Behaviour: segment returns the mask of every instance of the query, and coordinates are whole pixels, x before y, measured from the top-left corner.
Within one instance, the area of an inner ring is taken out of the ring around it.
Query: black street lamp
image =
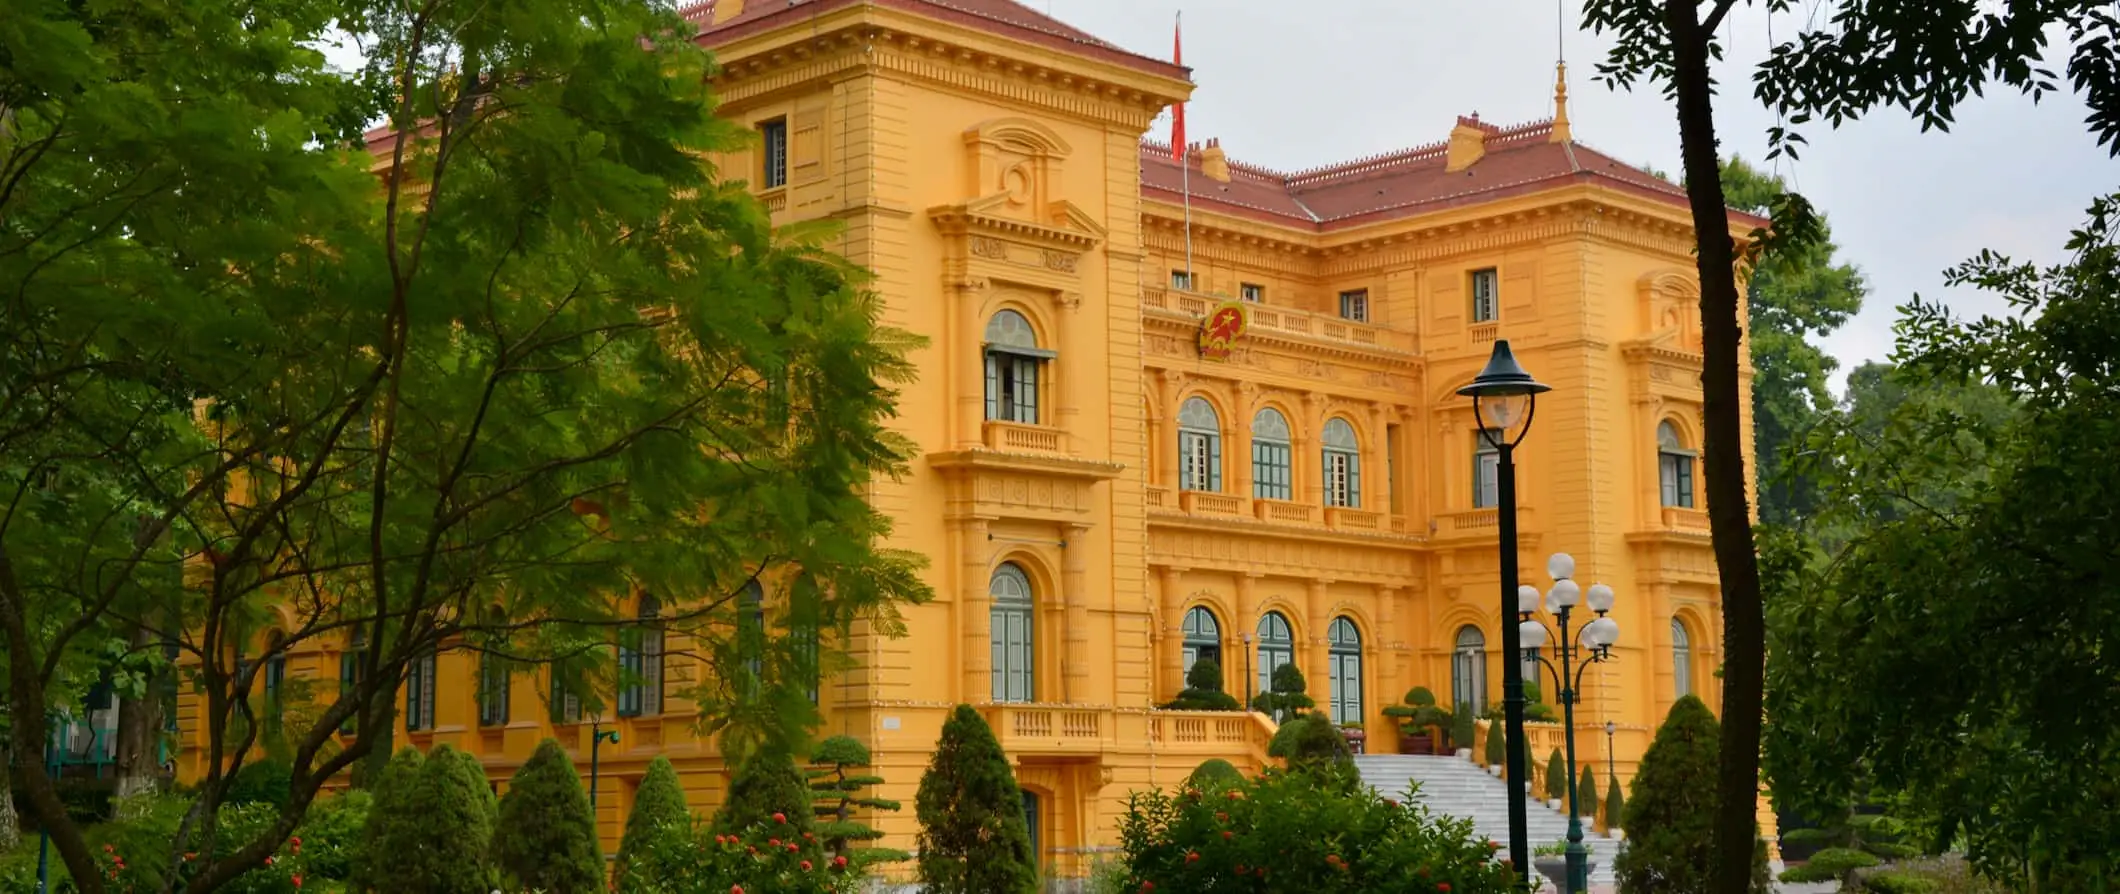
[[[1527,751],[1524,735],[1524,701],[1519,628],[1512,622],[1518,597],[1517,528],[1513,451],[1526,435],[1535,407],[1536,395],[1551,389],[1535,380],[1517,363],[1506,339],[1497,339],[1487,366],[1471,383],[1457,390],[1458,395],[1471,397],[1480,435],[1497,452],[1498,540],[1500,559],[1500,604],[1503,645],[1503,696],[1506,730],[1508,809],[1511,865],[1528,883],[1530,868],[1525,798]]]
[[[1244,632],[1240,635],[1244,646],[1246,693],[1244,705],[1246,711],[1254,710],[1252,706],[1255,679],[1252,670],[1252,635],[1248,632]]]
[[[1558,636],[1548,636],[1552,632],[1535,617],[1539,594],[1536,588],[1525,586],[1519,590],[1520,638],[1526,650],[1538,650],[1550,637],[1555,643],[1559,664],[1527,651],[1553,675],[1564,716],[1569,821],[1566,869],[1568,894],[1582,894],[1588,890],[1588,852],[1584,846],[1581,821],[1578,813],[1574,705],[1578,702],[1582,673],[1591,665],[1609,660],[1619,632],[1617,622],[1608,616],[1616,597],[1611,587],[1597,582],[1586,591],[1571,579],[1576,562],[1565,552],[1550,556],[1547,569],[1556,582],[1546,597],[1545,608],[1558,625]],[[1573,639],[1570,635],[1570,617],[1580,601],[1598,616],[1582,626]]]
[[[600,770],[600,745],[607,741],[615,745],[620,741],[620,733],[615,730],[604,730],[600,720],[591,721],[592,738],[591,783],[589,797],[593,815],[597,802],[597,795]]]
[[[1614,742],[1616,731],[1616,725],[1614,721],[1608,720],[1605,725],[1605,729],[1608,739],[1607,751],[1608,763],[1608,781],[1616,787],[1616,757],[1614,749]]]

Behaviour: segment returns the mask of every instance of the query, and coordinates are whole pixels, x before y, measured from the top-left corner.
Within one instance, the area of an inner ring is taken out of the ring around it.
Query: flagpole
[[[1184,212],[1185,267],[1187,289],[1197,291],[1193,270],[1193,240],[1189,182],[1190,162],[1189,146],[1185,144],[1185,136],[1183,124],[1183,104],[1181,100],[1177,112],[1177,121],[1173,136],[1178,145],[1174,146],[1181,168],[1181,187]],[[1174,33],[1174,63],[1182,65],[1182,51],[1179,47],[1182,33],[1182,10],[1178,10]]]

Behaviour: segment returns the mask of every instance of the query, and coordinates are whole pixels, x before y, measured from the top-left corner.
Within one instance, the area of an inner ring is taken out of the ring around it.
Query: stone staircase
[[[1508,844],[1507,786],[1471,762],[1447,756],[1391,755],[1360,755],[1354,760],[1364,781],[1386,796],[1405,798],[1409,780],[1419,782],[1418,799],[1435,812],[1473,820],[1476,836]],[[1565,812],[1549,809],[1542,801],[1532,800],[1527,806],[1529,844],[1532,848],[1566,838],[1568,822]],[[1613,885],[1612,860],[1619,842],[1596,834],[1585,821],[1584,838],[1594,864],[1590,880],[1592,885]]]

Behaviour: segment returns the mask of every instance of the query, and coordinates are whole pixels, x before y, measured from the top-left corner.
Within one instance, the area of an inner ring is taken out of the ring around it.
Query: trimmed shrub
[[[487,858],[491,849],[494,825],[485,802],[490,794],[481,768],[475,777],[457,750],[441,744],[424,760],[411,784],[399,787],[391,796],[396,803],[387,817],[394,827],[385,835],[390,849],[383,852],[389,877],[389,890],[420,894],[459,894],[492,889],[494,880]]]
[[[1546,782],[1545,791],[1547,798],[1552,799],[1566,798],[1568,783],[1568,770],[1560,749],[1556,748],[1550,752],[1544,769]]]
[[[828,855],[848,857],[851,870],[859,872],[874,864],[907,860],[911,855],[901,850],[863,846],[882,837],[881,832],[853,817],[856,809],[894,813],[902,808],[900,802],[864,794],[864,790],[883,783],[884,778],[872,774],[849,772],[870,766],[871,754],[863,744],[852,737],[842,735],[827,738],[818,744],[811,757],[812,763],[823,767],[806,772],[811,793],[817,833]]]
[[[1241,706],[1235,698],[1224,691],[1221,666],[1211,658],[1201,658],[1196,660],[1186,675],[1186,686],[1177,697],[1162,707],[1173,710],[1203,710],[1234,711],[1241,710]]]
[[[1846,881],[1849,873],[1855,869],[1877,866],[1881,861],[1875,856],[1859,849],[1840,847],[1831,847],[1816,852],[1802,865],[1791,868],[1782,873],[1781,880],[1791,882],[1815,882]]]
[[[1362,894],[1409,891],[1496,894],[1516,890],[1514,873],[1493,859],[1494,847],[1474,834],[1471,821],[1436,815],[1417,802],[1401,803],[1384,798],[1367,786],[1320,786],[1312,775],[1271,770],[1261,777],[1220,791],[1138,792],[1132,795],[1120,830],[1125,872],[1115,889],[1127,892],[1304,892],[1308,894]]]
[[[1287,723],[1289,719],[1314,706],[1316,702],[1307,695],[1307,681],[1293,662],[1277,666],[1271,676],[1269,690],[1258,694],[1254,697],[1252,707],[1256,710],[1269,714],[1279,723]]]
[[[1625,806],[1625,798],[1616,777],[1609,782],[1603,805],[1605,820],[1608,828],[1624,828],[1623,822]]]
[[[1353,755],[1345,737],[1326,715],[1316,712],[1300,714],[1281,726],[1270,741],[1268,755],[1283,760],[1289,769],[1304,769],[1323,764],[1334,765],[1351,763]]]
[[[578,772],[557,740],[547,738],[514,776],[499,806],[500,832],[495,838],[494,852],[500,866],[518,887],[554,894],[591,894],[601,889],[604,875],[594,816]]]
[[[812,792],[792,758],[783,752],[767,749],[756,753],[739,767],[724,802],[713,818],[713,829],[726,834],[741,834],[750,828],[786,824],[795,835],[812,832]]]
[[[1188,788],[1204,791],[1214,791],[1242,784],[1245,780],[1244,775],[1228,761],[1218,758],[1213,758],[1201,763],[1187,778],[1184,785]]]
[[[1501,719],[1492,719],[1487,724],[1487,735],[1484,755],[1487,766],[1504,766],[1506,762],[1506,746],[1504,724]]]
[[[1874,894],[1939,894],[1945,889],[1941,881],[1903,872],[1886,872],[1867,876],[1862,879],[1863,889]]]
[[[389,855],[396,854],[404,839],[418,835],[419,818],[410,812],[411,789],[415,787],[425,759],[423,754],[415,748],[408,747],[398,751],[368,780],[371,805],[363,825],[360,847],[353,859],[351,886],[356,891],[388,891],[395,883],[394,861]]]
[[[1577,807],[1577,814],[1587,820],[1594,820],[1599,814],[1599,802],[1595,774],[1591,765],[1585,763],[1579,776],[1576,787]]]
[[[489,828],[498,828],[498,818],[499,800],[483,762],[478,756],[466,751],[454,751],[455,758],[459,761],[464,778],[479,794],[477,799],[488,819]]]
[[[665,880],[644,861],[637,868],[633,861],[656,841],[673,838],[689,839],[692,833],[690,812],[674,768],[666,757],[658,755],[649,764],[638,789],[629,815],[613,870],[615,887],[623,894],[637,894],[658,889]]]
[[[1678,699],[1642,761],[1625,808],[1623,827],[1627,833],[1627,845],[1616,857],[1613,868],[1622,891],[1706,891],[1715,847],[1712,831],[1719,760],[1719,723],[1698,698],[1690,695]],[[1772,889],[1766,875],[1764,843],[1755,838],[1755,890],[1763,893]]]
[[[254,761],[246,762],[236,773],[230,783],[222,802],[224,806],[236,806],[253,803],[263,803],[278,808],[286,808],[291,796],[291,765],[277,759],[264,758]]]
[[[1453,712],[1450,733],[1452,748],[1469,748],[1473,746],[1476,736],[1476,716],[1470,704],[1459,704]]]
[[[1038,864],[1030,841],[1021,791],[1005,756],[984,719],[968,705],[958,705],[943,728],[930,767],[923,776],[916,801],[919,824],[917,876],[929,894],[1033,894],[1038,888]]]

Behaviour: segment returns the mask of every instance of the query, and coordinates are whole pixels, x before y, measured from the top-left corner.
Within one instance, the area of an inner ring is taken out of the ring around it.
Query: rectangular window
[[[1693,473],[1694,456],[1682,453],[1663,452],[1659,454],[1660,466],[1661,500],[1664,507],[1695,508]]]
[[[1489,439],[1499,440],[1501,433],[1493,430],[1483,433],[1475,433],[1476,444],[1473,495],[1475,508],[1493,508],[1499,505],[1499,451]]]
[[[619,666],[622,682],[617,702],[617,713],[625,718],[659,714],[662,697],[662,632],[658,629],[643,626],[625,629],[620,633]]]
[[[436,657],[431,651],[413,659],[407,666],[405,714],[405,728],[409,731],[432,730],[435,724],[436,674]]]
[[[1335,653],[1329,655],[1330,690],[1329,695],[1329,710],[1334,724],[1360,723],[1364,722],[1361,673],[1361,658],[1359,654]]]
[[[1243,301],[1254,303],[1263,303],[1264,286],[1252,283],[1241,283],[1240,288],[1240,295]]]
[[[791,638],[796,653],[797,663],[805,683],[807,699],[814,706],[818,704],[821,676],[819,631],[813,624],[803,624],[791,632]]]
[[[1180,441],[1182,489],[1197,491],[1220,491],[1220,437],[1200,432],[1180,431]]]
[[[990,613],[991,679],[992,697],[995,702],[1022,703],[1034,700],[1032,622],[1028,609],[1020,606],[996,606]]]
[[[1194,276],[1189,270],[1171,270],[1171,288],[1184,291],[1192,291],[1194,286]]]
[[[1492,268],[1473,271],[1470,276],[1470,287],[1472,298],[1472,322],[1477,323],[1495,321],[1498,316],[1498,284],[1497,271]]]
[[[1043,358],[1024,353],[990,349],[986,355],[986,416],[987,420],[1039,424],[1039,382]]]
[[[284,655],[277,655],[267,660],[264,670],[263,692],[268,706],[276,705],[280,696],[286,673],[286,659]],[[269,706],[267,710],[274,710]]]
[[[1292,451],[1289,444],[1256,440],[1252,442],[1254,496],[1261,499],[1292,500],[1292,486],[1291,473]]]
[[[1360,322],[1367,322],[1369,318],[1369,302],[1366,288],[1341,292],[1339,296],[1339,315],[1344,319]]]
[[[550,716],[553,724],[579,724],[583,718],[583,704],[575,688],[574,672],[563,663],[555,663],[551,669]]]
[[[760,123],[759,128],[763,138],[762,155],[763,162],[762,181],[766,188],[777,188],[786,185],[788,173],[788,134],[786,119],[775,119]]]
[[[353,695],[357,686],[365,676],[362,664],[362,653],[356,650],[365,648],[357,643],[352,643],[340,654],[340,693],[342,698],[349,698]],[[348,716],[340,727],[340,733],[353,736],[358,730],[358,716],[363,707],[357,703],[353,713]]]
[[[1325,498],[1325,505],[1336,507],[1358,508],[1360,504],[1359,460],[1355,454],[1339,450],[1326,450],[1323,455]]]
[[[511,676],[506,660],[497,655],[482,655],[480,666],[479,697],[479,724],[483,727],[505,726],[509,721],[509,699],[511,688]]]

